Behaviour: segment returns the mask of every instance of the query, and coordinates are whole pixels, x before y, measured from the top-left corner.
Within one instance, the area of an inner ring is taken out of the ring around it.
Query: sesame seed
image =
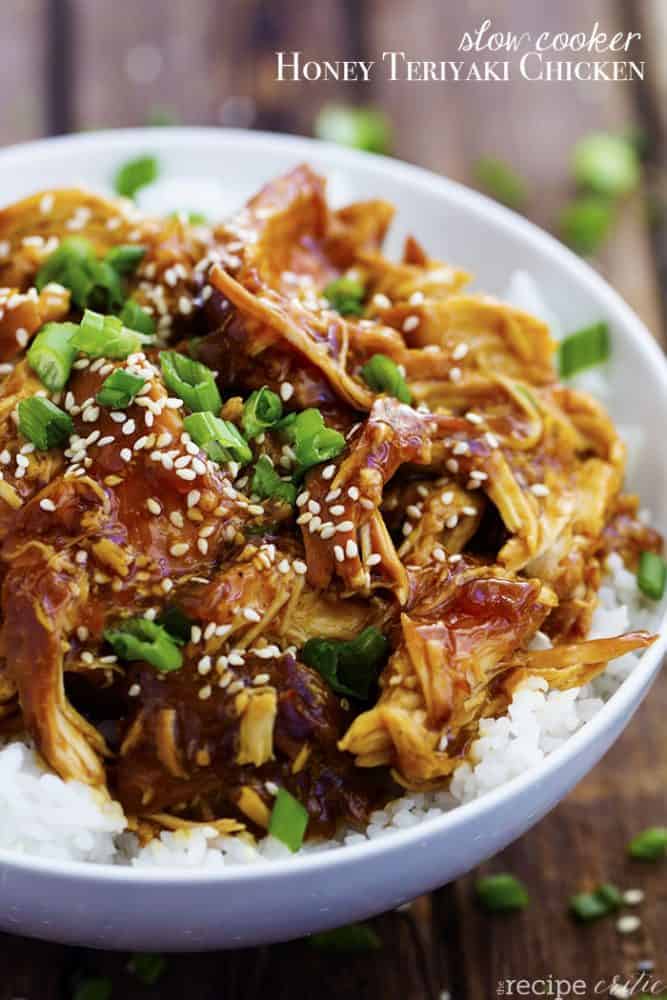
[[[163,592],[168,593],[172,590],[174,585],[172,580],[168,577],[163,580],[161,585]]]
[[[319,514],[321,510],[320,504],[316,501],[312,499],[308,501],[308,509],[314,514]]]
[[[497,437],[491,432],[487,432],[485,435],[485,438],[490,448],[495,449],[499,447],[499,442]]]
[[[132,458],[132,451],[127,448],[123,448],[120,452],[121,459],[125,462],[129,462]]]
[[[336,526],[335,530],[338,532],[346,532],[354,530],[354,523],[350,520],[346,520],[341,522]]]
[[[477,508],[470,506],[464,506],[462,509],[462,513],[467,516],[475,516],[477,513]]]
[[[342,504],[338,504],[331,507],[329,512],[334,516],[339,516],[345,513],[345,508]]]
[[[448,471],[454,474],[458,473],[459,469],[459,464],[457,460],[453,459],[448,459],[445,464]]]
[[[286,402],[291,398],[294,393],[294,389],[293,385],[289,382],[283,382],[280,386],[279,393],[282,400]]]
[[[469,346],[464,343],[459,343],[454,349],[452,353],[452,358],[457,361],[462,360],[467,355],[469,350]]]
[[[169,519],[172,524],[176,527],[181,528],[184,526],[184,520],[182,514],[178,511],[172,511],[169,515]]]
[[[308,568],[306,563],[300,560],[296,560],[293,562],[293,566],[294,572],[298,575],[306,575]]]
[[[635,915],[624,915],[619,918],[616,924],[617,930],[622,934],[629,934],[635,932],[641,925],[641,921],[639,917]]]
[[[415,306],[423,304],[424,300],[424,294],[421,290],[417,290],[410,296],[408,300],[409,304]]]
[[[189,543],[185,542],[180,542],[172,545],[169,550],[170,554],[175,557],[179,557],[183,555],[188,552],[189,548]]]
[[[310,495],[308,491],[304,491],[297,497],[296,501],[296,505],[300,507],[305,505],[308,500]]]
[[[335,545],[333,550],[336,561],[340,562],[344,562],[345,554],[343,548],[339,545]]]
[[[433,555],[436,560],[441,563],[446,561],[446,554],[443,548],[437,545],[433,550]]]
[[[461,369],[457,367],[452,367],[449,372],[449,377],[451,381],[456,383],[460,381],[462,376]]]
[[[309,531],[311,534],[318,530],[322,526],[322,521],[321,517],[317,516],[313,516],[309,523]]]
[[[199,674],[203,676],[207,675],[211,671],[212,667],[212,663],[210,655],[204,655],[198,662],[197,669]]]
[[[296,520],[297,525],[303,525],[308,523],[312,519],[313,515],[310,511],[306,511],[300,515]]]
[[[89,634],[89,630],[84,626],[79,626],[76,630],[77,637],[81,642],[85,642],[88,638]]]
[[[278,571],[282,574],[288,574],[290,567],[290,562],[285,558],[279,562],[277,567]]]
[[[457,514],[452,514],[445,522],[446,527],[449,529],[454,529],[458,524],[459,519]]]
[[[355,501],[359,499],[359,495],[360,495],[358,487],[352,486],[347,489],[347,494],[349,498]]]
[[[457,441],[452,450],[454,455],[464,455],[468,454],[470,450],[467,442],[463,441]]]
[[[136,697],[141,693],[141,688],[139,684],[135,683],[130,686],[128,690],[128,695],[131,697]]]
[[[197,474],[194,470],[186,468],[181,468],[176,470],[176,475],[180,478],[187,481],[191,481],[195,479]]]
[[[377,553],[371,553],[367,560],[367,566],[372,567],[381,563],[382,559],[381,555]]]
[[[331,464],[327,466],[322,470],[322,478],[328,481],[328,480],[332,479],[335,474],[336,469],[335,465]]]
[[[197,542],[197,547],[202,555],[206,555],[208,552],[208,544],[207,540],[203,538],[199,538]]]
[[[483,423],[483,417],[472,411],[470,411],[465,414],[465,418],[471,423],[477,425]]]
[[[230,695],[235,694],[242,690],[245,686],[243,680],[237,680],[230,684],[227,690]]]
[[[323,540],[327,540],[333,537],[336,532],[336,528],[334,526],[331,522],[326,522],[322,527],[320,531],[320,536]]]
[[[381,309],[390,309],[392,304],[390,299],[386,295],[382,293],[376,293],[373,297],[372,304]]]
[[[260,673],[255,676],[253,680],[253,685],[260,686],[268,683],[270,679],[270,675],[267,673]]]
[[[410,315],[403,321],[402,328],[403,332],[407,333],[415,330],[419,325],[420,321],[419,317],[414,315]]]
[[[254,609],[249,607],[245,607],[242,612],[243,616],[247,621],[257,623],[261,621],[261,615]]]
[[[488,479],[488,474],[481,470],[473,469],[470,473],[470,478],[481,482]]]
[[[211,697],[212,691],[211,685],[205,685],[199,690],[198,694],[199,700],[207,700]]]
[[[623,894],[623,900],[627,905],[634,906],[641,904],[645,897],[644,890],[637,888],[626,890]]]
[[[445,491],[441,496],[441,500],[444,505],[448,505],[451,504],[454,498],[454,494],[453,491]]]
[[[146,504],[147,508],[149,512],[155,515],[161,515],[162,509],[160,503],[155,499],[151,497],[147,499]]]
[[[245,661],[244,656],[240,654],[237,650],[233,650],[228,657],[228,663],[233,666],[243,666]]]
[[[349,539],[346,544],[345,549],[346,556],[351,559],[358,557],[358,548],[357,544],[353,539]]]
[[[367,510],[373,510],[375,507],[375,505],[371,499],[367,497],[361,497],[359,501],[360,506]]]
[[[545,484],[541,483],[536,483],[531,485],[530,489],[533,494],[538,497],[545,497],[550,494],[549,488]]]
[[[190,633],[190,641],[195,644],[197,644],[201,641],[202,633],[201,627],[197,625],[192,625]]]
[[[203,635],[205,640],[208,641],[215,635],[217,626],[213,620],[212,622],[208,623],[204,631]]]
[[[39,505],[42,510],[49,512],[54,512],[56,509],[56,505],[50,498],[45,498],[41,500]]]

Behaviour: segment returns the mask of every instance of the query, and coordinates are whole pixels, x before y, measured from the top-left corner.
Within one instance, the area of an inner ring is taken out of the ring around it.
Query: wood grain
[[[0,144],[23,141],[43,135],[47,128],[44,99],[46,72],[46,39],[44,29],[46,21],[46,0],[2,0],[2,26],[0,33]]]
[[[63,68],[73,86],[68,114],[76,128],[144,124],[154,108],[166,108],[186,123],[237,124],[309,133],[318,108],[326,101],[375,102],[387,110],[396,125],[397,155],[470,184],[475,161],[482,155],[500,156],[517,165],[530,187],[529,216],[552,228],[571,189],[567,166],[569,152],[577,138],[593,129],[647,128],[655,139],[649,164],[651,184],[664,165],[667,145],[667,72],[663,52],[666,25],[664,0],[559,0],[558,4],[528,4],[520,0],[476,0],[444,4],[439,0],[324,0],[308,4],[295,0],[170,0],[118,1],[68,0],[75,63]],[[628,862],[624,849],[633,832],[666,819],[667,757],[667,681],[662,678],[606,760],[546,819],[482,870],[513,872],[527,882],[533,903],[524,914],[492,919],[474,905],[474,874],[413,903],[408,912],[384,914],[373,922],[385,945],[381,954],[331,959],[315,953],[303,941],[251,951],[170,957],[167,976],[151,991],[127,973],[127,956],[65,948],[0,935],[0,999],[48,1000],[70,996],[73,971],[111,977],[115,997],[247,1000],[267,996],[324,1000],[346,997],[434,1000],[446,989],[454,1000],[492,1000],[499,979],[551,975],[583,978],[593,987],[598,978],[632,973],[639,959],[653,958],[658,976],[666,977],[667,869]],[[376,58],[385,49],[404,49],[415,58],[455,58],[459,36],[489,16],[499,30],[589,30],[596,19],[604,31],[641,30],[650,76],[645,86],[542,84],[515,79],[507,84],[397,84],[377,80],[371,85],[274,83],[274,51],[300,49],[311,58]],[[5,0],[0,50],[0,85],[10,80],[17,102],[0,102],[0,140],[24,138],[48,127],[43,104],[45,3],[38,0]],[[622,206],[616,233],[596,263],[657,334],[661,329],[660,291],[655,262],[664,228],[649,232],[644,201],[639,195]],[[646,890],[640,932],[620,937],[612,919],[582,930],[571,924],[566,905],[569,894],[603,880]]]

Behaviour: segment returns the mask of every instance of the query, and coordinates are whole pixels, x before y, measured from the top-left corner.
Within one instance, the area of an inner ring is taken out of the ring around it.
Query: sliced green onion
[[[291,852],[296,852],[301,847],[308,822],[308,811],[286,789],[280,788],[277,794],[269,821],[268,832],[287,846]]]
[[[637,188],[640,180],[640,168],[639,157],[633,144],[624,137],[603,133],[594,133],[583,138],[576,144],[573,155],[572,166],[575,179],[580,186],[602,195],[617,197],[630,193]]]
[[[119,272],[109,263],[105,260],[94,260],[88,264],[88,272],[91,284],[83,305],[97,310],[112,311],[119,309],[123,305],[124,295]]]
[[[176,642],[187,643],[190,639],[193,622],[180,608],[174,605],[170,605],[155,619],[158,625],[163,626]]]
[[[252,493],[263,499],[277,499],[294,506],[296,498],[296,488],[293,483],[282,480],[266,455],[262,455],[256,464],[251,484]]]
[[[370,152],[388,154],[391,150],[393,140],[390,119],[381,111],[369,108],[353,108],[340,105],[326,105],[320,111],[315,122],[314,131],[317,138],[342,145]]]
[[[382,946],[381,940],[373,928],[366,924],[357,923],[310,935],[307,939],[309,946],[317,951],[334,954],[363,953],[380,950]]]
[[[363,311],[363,301],[365,294],[365,289],[362,283],[356,279],[349,277],[341,277],[327,285],[323,290],[323,294],[332,308],[336,310],[342,315],[361,315]]]
[[[667,827],[651,827],[639,833],[633,838],[628,846],[628,852],[631,857],[640,860],[655,861],[664,857],[667,853]]]
[[[155,953],[136,953],[131,958],[127,967],[132,974],[143,983],[150,986],[155,984],[165,972],[167,964],[166,959],[162,955]]]
[[[583,892],[575,895],[570,899],[570,910],[577,919],[583,922],[590,922],[602,918],[619,909],[623,903],[622,893],[614,886],[610,884],[603,884],[590,893]]]
[[[495,912],[504,912],[524,909],[529,903],[529,895],[523,883],[511,874],[503,873],[481,877],[476,881],[475,889],[478,900],[485,909]]]
[[[73,994],[73,1000],[110,1000],[112,993],[112,983],[109,979],[100,977],[92,977],[81,980],[78,984]]]
[[[308,468],[336,457],[345,448],[345,439],[342,434],[326,426],[320,411],[314,408],[310,408],[299,413],[292,420],[282,425],[293,442],[297,461],[299,474],[303,474]]]
[[[40,291],[48,284],[53,282],[58,283],[71,289],[69,278],[72,273],[80,271],[86,274],[88,264],[95,259],[94,249],[88,240],[81,237],[70,237],[63,240],[57,248],[40,267],[36,274],[35,283],[36,288]],[[76,304],[82,305],[75,297]]]
[[[176,211],[171,214],[171,218],[181,221],[194,226],[201,225],[205,225],[208,221],[206,215],[197,211]]]
[[[164,351],[159,355],[164,381],[168,388],[183,400],[188,409],[194,412],[207,411],[217,414],[223,405],[215,380],[214,373],[207,367],[196,360],[174,351]]]
[[[211,459],[220,463],[235,461],[241,464],[246,464],[252,460],[253,454],[247,442],[240,433],[234,424],[215,416],[209,412],[196,412],[186,417],[183,426],[194,442],[205,450]]]
[[[34,339],[27,353],[28,362],[47,389],[53,392],[61,391],[68,381],[72,366],[77,354],[77,349],[70,344],[78,329],[78,325],[73,323],[57,323],[53,322],[45,325]]]
[[[559,226],[560,233],[565,243],[578,253],[585,256],[595,253],[607,238],[615,216],[614,203],[608,199],[598,195],[583,195],[572,201],[561,214]]]
[[[559,345],[558,360],[560,374],[562,378],[568,378],[585,369],[605,362],[610,356],[610,342],[608,326],[605,322],[599,322],[582,329],[566,337]]]
[[[654,600],[659,600],[663,597],[667,580],[667,563],[662,556],[650,551],[645,551],[640,554],[637,578],[639,588],[645,595]]]
[[[129,299],[125,303],[119,317],[124,326],[145,336],[152,337],[155,333],[156,326],[152,316],[134,300]]]
[[[183,659],[178,646],[181,641],[168,633],[165,628],[142,617],[123,619],[117,626],[104,630],[104,637],[121,659],[131,661],[145,661],[153,665],[161,673],[176,671],[182,667]]]
[[[498,158],[484,157],[477,161],[473,168],[475,177],[479,185],[490,195],[498,201],[516,210],[520,209],[525,203],[527,196],[527,189],[524,181],[513,168]]]
[[[280,421],[283,414],[283,408],[281,398],[266,386],[253,392],[244,403],[242,421],[243,428],[248,439],[252,439]]]
[[[22,434],[34,444],[38,450],[44,451],[63,445],[74,431],[73,421],[69,415],[45,397],[33,396],[19,402],[18,408],[19,420],[19,428]]]
[[[104,259],[119,275],[127,275],[134,272],[145,255],[146,251],[145,247],[132,244],[130,245],[120,245],[113,248],[109,251]]]
[[[139,189],[155,181],[159,174],[159,162],[154,156],[147,155],[133,159],[122,165],[115,175],[114,186],[117,193],[123,197],[133,198]]]
[[[125,370],[117,369],[105,379],[96,395],[97,402],[102,406],[117,409],[123,409],[130,405],[134,398],[145,384],[146,380]]]
[[[377,628],[370,626],[365,629],[353,640],[342,640],[322,638],[312,638],[307,641],[302,650],[302,658],[305,663],[320,674],[335,692],[362,700],[367,700],[380,672],[386,661],[390,650],[389,641]]]
[[[365,382],[376,392],[390,394],[402,402],[410,404],[412,398],[410,391],[401,372],[396,364],[387,356],[380,354],[375,354],[370,359],[361,369],[360,373]]]
[[[86,310],[77,333],[73,337],[71,343],[76,349],[93,358],[102,357],[120,360],[142,349],[145,338],[140,334],[125,328],[118,317],[111,315],[104,315],[90,310]]]

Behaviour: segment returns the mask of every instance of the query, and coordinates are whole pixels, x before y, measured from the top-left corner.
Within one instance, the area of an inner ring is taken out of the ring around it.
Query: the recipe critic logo
[[[573,80],[587,82],[644,80],[646,62],[629,57],[633,43],[641,43],[641,33],[632,31],[610,34],[602,30],[597,20],[588,32],[531,32],[494,31],[492,20],[487,17],[475,30],[462,34],[456,52],[465,58],[445,59],[413,59],[403,50],[385,50],[375,60],[332,60],[307,58],[300,50],[276,51],[276,82],[304,82],[327,81],[370,83],[378,74],[393,82],[505,82],[518,77],[528,81],[568,82]]]

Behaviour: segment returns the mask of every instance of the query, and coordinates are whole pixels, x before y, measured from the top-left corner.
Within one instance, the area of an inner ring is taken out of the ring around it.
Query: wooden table
[[[568,191],[567,154],[577,137],[595,128],[643,127],[653,141],[647,173],[650,182],[665,164],[667,65],[661,49],[667,35],[667,4],[662,0],[561,0],[547,4],[502,0],[318,0],[312,3],[250,0],[3,0],[3,28],[0,39],[0,141],[9,142],[66,130],[145,123],[152,108],[166,108],[186,123],[235,124],[309,133],[316,110],[326,100],[351,100],[381,104],[395,122],[396,155],[465,181],[479,155],[498,155],[517,165],[532,187],[528,215],[550,227]],[[83,967],[113,979],[114,997],[213,998],[315,998],[368,997],[433,998],[448,990],[455,1000],[491,1000],[504,978],[568,977],[586,980],[591,997],[597,979],[632,974],[638,960],[654,959],[657,973],[667,978],[667,868],[627,863],[624,848],[633,832],[666,820],[667,756],[667,681],[658,682],[627,732],[598,768],[549,816],[483,870],[513,872],[529,884],[533,905],[519,916],[490,919],[473,905],[473,875],[415,902],[409,912],[389,913],[373,921],[384,943],[383,952],[361,957],[325,959],[300,942],[251,951],[170,958],[168,975],[152,990],[139,984],[126,972],[127,956],[86,952],[1,936],[0,1000],[67,997],[71,971]],[[498,84],[275,84],[273,51],[299,49],[315,58],[373,58],[384,50],[404,49],[417,58],[455,58],[458,39],[487,16],[502,30],[589,30],[597,19],[602,29],[642,31],[641,56],[647,63],[647,82],[582,84],[513,82]],[[660,274],[665,291],[665,226],[649,229],[643,195],[623,206],[614,237],[595,263],[661,337]],[[566,897],[580,886],[603,880],[646,889],[640,932],[622,937],[611,920],[586,929],[575,928],[566,914]]]

